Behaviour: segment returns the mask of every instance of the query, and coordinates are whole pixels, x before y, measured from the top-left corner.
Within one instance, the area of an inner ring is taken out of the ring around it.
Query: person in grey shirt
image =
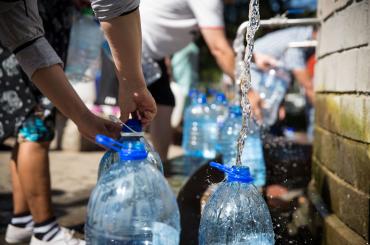
[[[82,135],[93,142],[96,134],[104,134],[114,138],[118,137],[121,129],[120,124],[111,122],[98,117],[92,114],[83,103],[69,83],[62,69],[63,63],[45,38],[42,22],[38,11],[37,0],[0,0],[0,42],[15,55],[20,65],[27,75],[43,94],[47,96],[60,111],[75,122]],[[117,71],[117,75],[119,82],[119,101],[121,109],[121,120],[126,121],[130,113],[136,113],[144,125],[150,123],[156,112],[156,105],[146,86],[141,68],[141,33],[139,11],[139,0],[93,0],[91,4],[110,44]],[[83,240],[74,239],[68,230],[59,228],[57,222],[49,217],[52,212],[50,200],[50,178],[47,164],[35,164],[18,170],[18,177],[31,212],[32,218],[39,225],[32,230],[40,236],[34,235],[24,227],[14,230],[12,243],[21,240],[27,241],[31,238],[30,245],[55,244],[85,244]],[[15,216],[16,221],[29,223],[30,220]]]
[[[290,42],[297,42],[313,40],[316,38],[316,29],[311,26],[304,26],[302,27],[292,27],[271,32],[256,40],[253,55],[253,61],[251,73],[252,77],[252,88],[255,89],[262,77],[262,73],[268,72],[268,70],[277,66],[283,67],[285,71],[289,71],[305,90],[306,96],[311,104],[313,101],[313,82],[306,69],[306,63],[307,59],[306,55],[307,49],[303,48],[288,48]],[[261,104],[263,103],[257,92],[250,98],[254,112],[261,119]],[[290,76],[288,76],[287,82],[290,82]]]

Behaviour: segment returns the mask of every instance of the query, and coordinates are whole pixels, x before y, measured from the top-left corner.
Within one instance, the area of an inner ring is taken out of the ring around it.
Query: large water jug
[[[254,184],[258,187],[264,186],[266,182],[266,169],[263,152],[260,129],[257,123],[252,118],[248,122],[248,129],[242,156],[241,161],[243,166],[248,166],[254,179]],[[220,151],[223,157],[223,162],[227,163],[230,166],[236,163],[237,149],[237,141],[242,125],[242,111],[240,106],[233,105],[229,109],[229,116],[225,122],[221,130],[219,143],[220,145]]]
[[[154,149],[152,145],[146,140],[142,131],[142,125],[140,121],[136,119],[130,119],[123,124],[121,136],[119,140],[120,143],[129,143],[133,145],[139,144],[143,143],[148,154],[148,161],[152,163],[162,174],[163,172],[163,165],[159,155]],[[108,172],[112,165],[119,161],[119,153],[113,150],[108,150],[103,156],[100,162],[99,166],[98,175],[98,179],[103,175]]]
[[[258,91],[262,100],[263,100],[262,107],[262,111],[263,123],[267,126],[271,126],[276,122],[278,114],[278,110],[280,105],[284,98],[288,88],[289,84],[289,79],[287,73],[282,69],[270,69],[267,73],[262,74],[262,79],[258,87]]]
[[[71,30],[70,41],[66,66],[66,74],[69,80],[73,84],[84,82],[94,82],[98,71],[100,70],[100,48],[103,41],[103,34],[98,23],[94,18],[92,11],[84,10],[81,15],[77,15]]]
[[[240,166],[226,167],[217,163],[211,163],[212,166],[226,173],[226,181],[222,182],[210,198],[204,208],[201,219],[199,234],[199,245],[274,245],[274,235],[272,222],[268,208],[264,200],[257,189],[252,183],[253,179],[250,174],[248,167]]]
[[[210,159],[214,158],[216,155],[216,140],[213,139],[209,140],[210,135],[215,135],[217,130],[215,122],[211,121],[210,109],[207,103],[205,94],[199,93],[193,96],[192,101],[190,106],[185,110],[184,121],[184,132],[182,145],[186,156],[195,157],[200,157]]]
[[[85,224],[86,243],[92,245],[108,245],[112,244],[125,245],[178,245],[180,231],[179,212],[175,196],[174,195],[163,175],[147,160],[147,153],[143,144],[137,144],[133,145],[126,142],[120,143],[102,135],[97,135],[96,142],[102,145],[118,152],[120,159],[118,163],[113,165],[108,174],[102,175],[92,193],[88,204],[86,226]]]

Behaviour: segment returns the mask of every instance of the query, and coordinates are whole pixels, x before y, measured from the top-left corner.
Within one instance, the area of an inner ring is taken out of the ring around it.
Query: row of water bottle
[[[200,157],[208,159],[214,159],[217,154],[221,154],[223,158],[223,162],[230,166],[235,164],[237,151],[237,139],[242,126],[242,116],[241,107],[237,105],[229,105],[223,93],[216,93],[211,103],[207,103],[207,99],[205,94],[192,90],[190,93],[191,103],[185,112],[184,120],[183,141],[183,147],[186,155],[192,157]],[[266,171],[263,153],[261,137],[259,125],[252,119],[248,122],[249,130],[243,152],[242,159],[243,165],[249,167],[255,180],[254,184],[259,187],[265,185]]]
[[[87,244],[146,245],[178,245],[180,237],[180,216],[175,197],[162,173],[162,163],[156,152],[143,136],[140,122],[136,119],[127,121],[123,126],[122,137],[116,141],[100,134],[96,138],[97,143],[109,149],[104,155],[100,163],[98,182],[91,195],[88,206],[88,213],[85,230]],[[270,245],[274,243],[271,219],[266,205],[255,186],[251,184],[253,180],[248,167],[240,166],[226,167],[212,162],[212,166],[219,169],[227,174],[227,180],[221,184],[205,207],[200,227],[199,244],[204,245],[217,245],[224,244],[231,245],[248,244]]]

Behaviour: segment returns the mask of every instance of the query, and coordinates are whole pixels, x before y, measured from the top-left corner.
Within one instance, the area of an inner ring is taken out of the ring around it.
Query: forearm
[[[217,63],[224,73],[225,73],[229,76],[234,80],[235,62],[235,58],[234,54],[232,50],[227,48],[223,50],[219,49],[220,50],[214,50],[212,53],[215,58]]]
[[[311,103],[312,101],[313,103],[313,94],[314,96],[313,87],[313,81],[309,74],[308,74],[307,70],[303,69],[295,69],[294,71],[293,69],[293,74],[298,82],[305,90],[307,96]]]
[[[111,48],[112,54],[116,68],[117,76],[120,84],[120,88],[131,90],[137,88],[141,88],[146,86],[141,66],[141,31],[139,9],[127,15],[118,17],[101,22],[101,25]]]
[[[39,69],[34,72],[32,76],[32,80],[33,82],[45,96],[47,96],[50,100],[64,115],[72,120],[77,124],[81,124],[81,119],[87,116],[90,112],[75,91],[68,81],[60,65],[54,65],[49,67]]]
[[[234,52],[232,48],[228,42],[225,34],[224,29],[212,29],[202,28],[201,31],[202,35],[208,46],[211,52],[219,66],[223,71],[225,73],[229,76],[234,79],[235,60],[235,56]]]

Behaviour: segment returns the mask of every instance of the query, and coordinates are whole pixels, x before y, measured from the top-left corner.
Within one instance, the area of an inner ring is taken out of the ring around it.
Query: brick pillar
[[[312,186],[322,197],[331,214],[324,219],[323,233],[323,244],[332,245],[351,244],[355,245],[366,244],[369,239],[369,210],[370,170],[370,0],[355,1],[351,0],[319,0],[318,15],[322,22],[319,32],[317,54],[318,61],[316,66],[315,83],[316,98],[315,103],[316,110],[314,150],[313,157],[313,175]]]

